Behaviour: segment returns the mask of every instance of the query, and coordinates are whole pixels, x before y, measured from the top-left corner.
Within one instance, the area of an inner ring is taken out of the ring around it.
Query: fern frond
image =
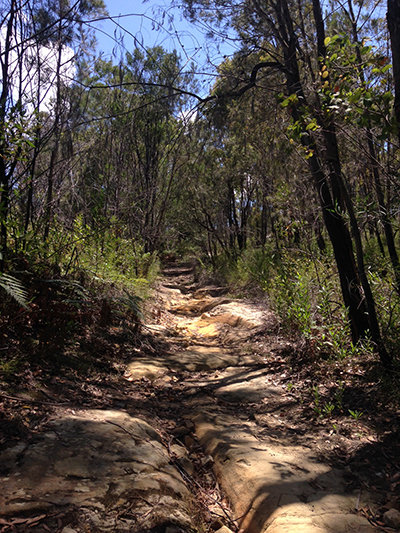
[[[110,300],[118,304],[123,306],[131,312],[135,321],[139,324],[143,321],[144,317],[142,309],[142,304],[143,300],[138,296],[129,294],[126,290],[125,292],[126,296],[111,297]],[[120,311],[116,313],[122,317],[124,316]]]
[[[14,277],[4,273],[0,273],[0,286],[15,300],[24,308],[29,311],[28,304],[28,295],[26,290],[23,284],[19,280]]]
[[[143,320],[144,318],[142,307],[143,300],[141,297],[134,295],[129,294],[127,291],[124,291],[126,295],[126,298],[121,298],[122,302],[133,314],[138,320]]]
[[[68,290],[74,293],[79,299],[84,301],[88,300],[87,290],[78,282],[74,280],[52,279],[45,280],[40,280],[46,283],[55,286],[61,290]],[[73,300],[67,299],[63,302],[68,303],[72,302],[75,303],[79,300]]]

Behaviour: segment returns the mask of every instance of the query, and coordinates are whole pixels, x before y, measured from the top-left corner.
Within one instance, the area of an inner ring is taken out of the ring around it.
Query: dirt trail
[[[213,457],[215,473],[220,484],[232,504],[238,527],[249,533],[305,532],[312,533],[371,532],[376,530],[365,517],[355,515],[355,510],[371,504],[368,494],[347,492],[343,473],[319,461],[312,447],[295,445],[296,440],[291,430],[275,435],[276,422],[286,425],[283,419],[286,400],[282,386],[274,384],[274,379],[269,374],[261,357],[243,350],[244,342],[258,331],[268,330],[275,319],[263,307],[237,300],[230,301],[223,297],[207,296],[207,289],[191,294],[173,287],[163,287],[163,295],[166,307],[176,315],[175,324],[189,344],[186,349],[176,352],[174,362],[191,369],[193,354],[200,354],[206,372],[198,381],[190,375],[185,387],[196,390],[188,405],[188,410],[195,425],[196,434],[206,452]],[[271,415],[260,422],[251,415],[252,407],[261,403],[267,404],[272,400],[276,407],[277,416]],[[188,281],[183,274],[180,283],[184,286]],[[213,287],[210,292],[219,292]]]
[[[127,367],[120,384],[121,390],[110,398],[111,409],[58,408],[45,428],[29,442],[20,441],[0,453],[0,531],[77,533],[102,531],[172,533],[229,526],[232,530],[250,533],[337,533],[378,531],[354,510],[371,504],[368,494],[347,492],[343,473],[319,461],[310,441],[306,446],[284,418],[286,397],[282,386],[270,375],[262,357],[253,353],[249,340],[256,334],[272,327],[275,318],[261,305],[227,298],[218,286],[195,290],[191,269],[179,266],[167,269],[158,293],[158,305],[152,322],[145,325],[158,341],[159,348],[151,356],[138,354]],[[261,417],[259,406],[277,406]],[[228,500],[234,512],[230,516]]]

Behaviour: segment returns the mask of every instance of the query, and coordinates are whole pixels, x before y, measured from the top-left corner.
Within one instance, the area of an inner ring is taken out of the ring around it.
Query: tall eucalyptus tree
[[[248,63],[252,60],[251,68],[239,74],[227,94],[239,95],[255,87],[266,86],[268,78],[279,72],[285,95],[282,104],[289,112],[292,123],[290,130],[292,139],[299,142],[305,156],[328,234],[333,247],[344,303],[347,308],[354,342],[370,334],[376,344],[383,362],[389,365],[391,360],[382,342],[374,301],[365,270],[363,248],[356,214],[342,168],[342,163],[334,115],[332,111],[334,93],[330,81],[330,73],[326,66],[327,46],[323,13],[319,0],[314,0],[310,3],[300,1],[280,0],[218,1],[198,1],[186,0],[187,12],[190,17],[206,16],[218,25],[225,24],[233,28],[239,36],[241,45],[240,55],[247,58]],[[221,98],[224,94],[220,92],[214,96]]]
[[[177,176],[183,163],[180,147],[185,132],[180,115],[185,100],[178,94],[174,95],[172,88],[189,87],[192,80],[183,74],[179,56],[174,52],[167,52],[161,47],[153,47],[144,52],[136,48],[116,65],[98,58],[94,71],[82,82],[88,89],[83,100],[81,120],[89,124],[93,120],[93,126],[78,126],[75,130],[76,143],[85,139],[87,150],[87,158],[81,161],[82,166],[80,170],[81,190],[85,191],[81,199],[85,206],[85,216],[88,223],[93,224],[96,220],[108,223],[113,217],[123,228],[123,235],[143,242],[146,252],[153,252],[162,242],[171,199],[177,184]]]
[[[68,83],[67,78],[73,76],[73,61],[85,36],[83,21],[85,17],[105,9],[102,0],[75,1],[65,0],[45,0],[41,1],[25,0],[3,0],[0,5],[1,26],[0,51],[0,61],[2,73],[2,88],[0,98],[0,189],[1,199],[0,222],[0,271],[4,270],[8,241],[8,230],[7,225],[12,191],[16,184],[16,169],[22,165],[21,180],[28,174],[28,196],[25,223],[25,229],[29,222],[33,191],[33,178],[40,145],[38,138],[42,129],[46,130],[47,141],[52,143],[51,154],[47,171],[48,181],[46,207],[46,220],[44,233],[47,237],[51,214],[54,175],[56,166],[61,127],[62,101],[62,86]],[[40,113],[42,122],[37,122]]]

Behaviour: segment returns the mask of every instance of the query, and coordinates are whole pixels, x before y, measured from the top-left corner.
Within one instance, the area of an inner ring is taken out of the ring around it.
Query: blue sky
[[[96,24],[99,29],[96,33],[98,41],[98,51],[102,51],[107,58],[113,57],[117,63],[121,56],[121,49],[116,44],[116,40],[123,39],[123,45],[127,50],[131,50],[136,46],[148,48],[159,44],[169,51],[176,50],[180,54],[183,64],[194,61],[202,72],[215,72],[215,66],[222,62],[224,55],[231,55],[235,50],[229,42],[220,43],[219,47],[205,37],[206,29],[202,29],[199,25],[194,25],[185,20],[180,10],[172,7],[167,0],[149,0],[144,3],[140,0],[104,0],[110,16],[114,18],[114,22],[108,21],[103,21]],[[212,75],[208,83],[212,83]]]
[[[205,63],[208,55],[214,64],[220,63],[225,55],[233,54],[233,48],[227,43],[218,51],[215,45],[206,39],[203,32],[199,28],[185,20],[180,10],[176,8],[171,8],[170,3],[164,0],[151,0],[144,3],[140,0],[105,0],[106,7],[110,15],[121,27],[110,21],[106,21],[96,24],[101,31],[96,32],[99,44],[98,48],[108,55],[112,54],[116,44],[114,38],[123,36],[124,47],[130,50],[137,44],[149,47],[156,45],[161,45],[168,50],[176,49],[180,54],[183,60],[193,60],[201,65]],[[120,52],[114,50],[117,57]]]

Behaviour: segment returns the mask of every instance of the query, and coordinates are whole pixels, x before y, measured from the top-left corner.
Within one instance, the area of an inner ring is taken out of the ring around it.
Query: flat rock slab
[[[227,367],[237,365],[239,361],[239,356],[228,352],[223,348],[216,346],[191,346],[185,350],[178,353],[177,357],[187,370],[194,371],[210,370],[223,369]]]
[[[221,301],[217,303],[218,298],[211,301],[216,305],[206,312],[204,302],[200,300],[203,311],[201,315],[195,318],[186,318],[184,323],[180,322],[182,330],[186,330],[188,336],[218,340],[227,344],[239,344],[251,336],[257,331],[265,327],[266,321],[269,316],[266,311],[258,306],[237,300],[233,301]],[[189,303],[178,307],[182,310],[192,303],[188,302]]]
[[[208,298],[204,299],[190,300],[185,303],[178,305],[172,306],[170,310],[174,313],[180,315],[187,316],[196,315],[200,315],[217,307],[218,306],[231,302],[231,300],[222,298]]]
[[[191,372],[208,371],[220,369],[224,369],[227,367],[237,365],[239,361],[239,356],[230,353],[223,348],[215,346],[191,346],[185,350],[180,351],[175,354],[142,358],[136,360],[127,365],[127,370],[124,376],[129,380],[137,380],[145,377],[153,381],[161,377],[166,374],[171,370],[176,371],[186,371]]]
[[[272,385],[267,383],[265,372],[261,369],[254,369],[243,367],[231,367],[219,373],[217,378],[214,379],[212,385],[216,397],[220,398],[227,402],[234,403],[254,403],[259,402],[265,398],[271,396],[275,396],[281,394],[281,388]]]
[[[201,299],[207,296],[215,297],[219,297],[223,295],[228,291],[225,287],[216,286],[212,285],[214,286],[207,286],[196,290],[193,294],[193,298],[196,299]]]
[[[310,449],[292,446],[267,446],[254,437],[251,430],[251,424],[241,423],[233,416],[204,410],[193,418],[197,435],[206,452],[214,458],[214,469],[224,491],[228,494],[241,528],[247,533],[371,533],[377,530],[365,519],[354,514],[358,494],[345,494],[345,485],[339,472],[319,462]]]
[[[145,421],[118,411],[85,410],[77,412],[65,412],[50,423],[48,429],[36,442],[7,449],[0,455],[1,469],[0,515],[11,516],[23,513],[45,511],[54,507],[72,507],[80,509],[90,530],[110,531],[110,519],[113,524],[113,531],[136,531],[138,517],[145,516],[146,529],[157,526],[167,520],[184,528],[190,525],[189,510],[191,497],[179,473],[170,463],[170,458],[159,434]],[[123,521],[118,520],[118,516],[125,516]]]

